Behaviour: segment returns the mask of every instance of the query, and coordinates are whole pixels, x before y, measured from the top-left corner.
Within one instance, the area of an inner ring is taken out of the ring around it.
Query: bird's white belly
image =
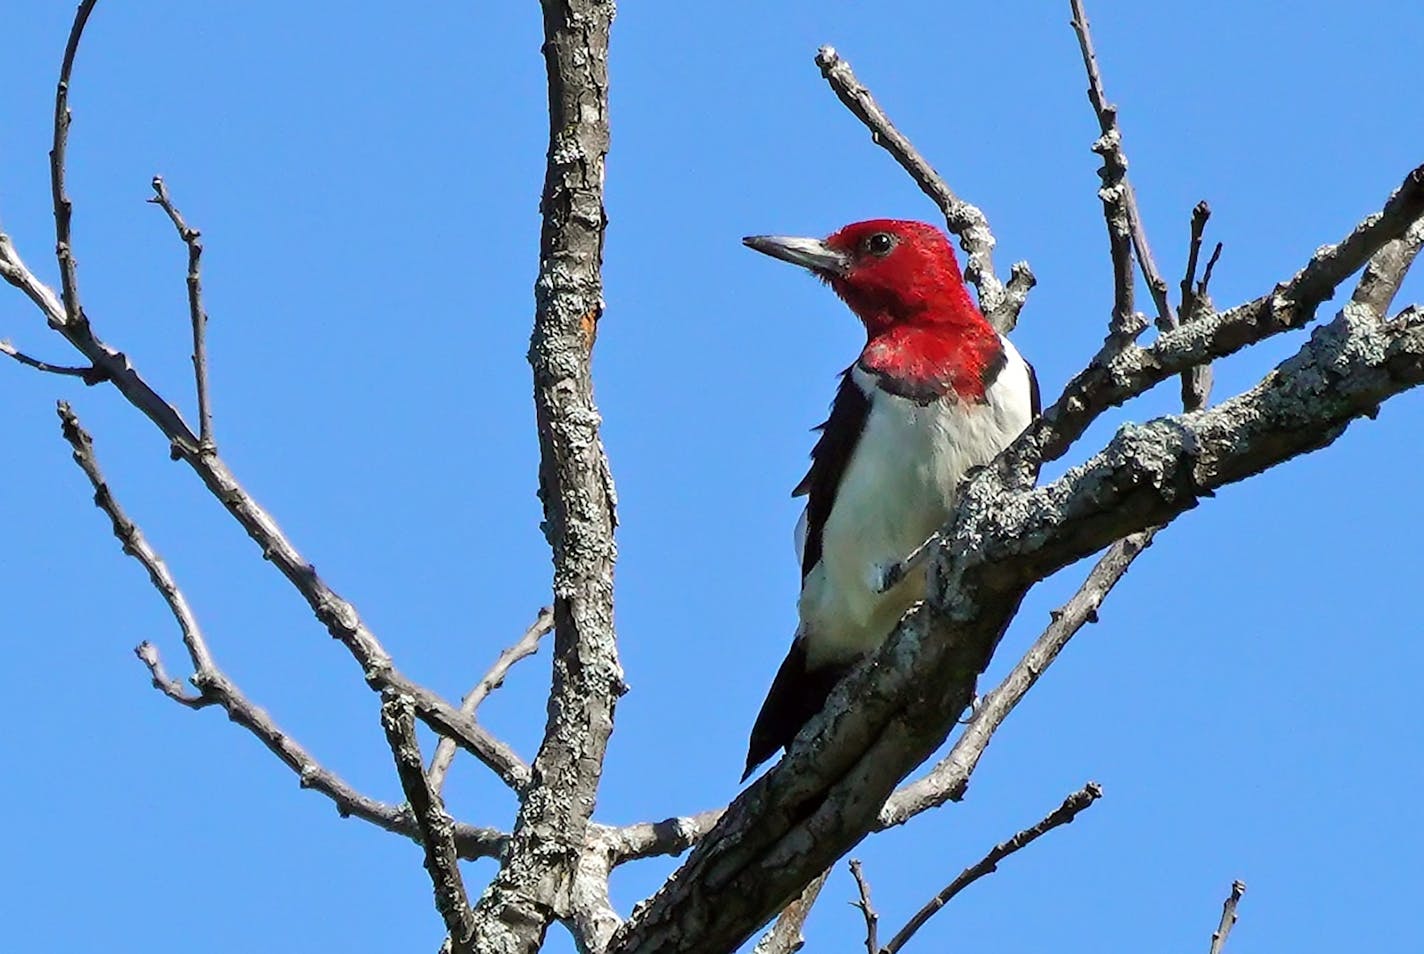
[[[853,372],[871,398],[871,409],[859,441],[844,474],[822,534],[822,558],[803,583],[799,608],[809,665],[843,661],[865,653],[884,640],[907,609],[925,593],[924,570],[912,573],[885,594],[873,590],[879,569],[904,558],[948,520],[957,487],[968,468],[985,465],[1029,422],[1028,402],[964,403],[952,394],[925,406],[880,390],[859,367]],[[1027,374],[1018,361],[1011,371]]]

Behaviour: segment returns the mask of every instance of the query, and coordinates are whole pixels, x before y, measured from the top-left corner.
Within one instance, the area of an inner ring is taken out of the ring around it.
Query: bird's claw
[[[932,549],[940,540],[940,534],[935,532],[902,559],[889,563],[877,563],[872,565],[869,582],[873,592],[878,595],[884,594],[898,584],[911,572],[922,566],[929,557]]]
[[[889,591],[905,577],[905,563],[898,561],[887,563],[877,563],[872,566],[871,579],[871,589],[877,596]]]
[[[968,713],[958,721],[958,725],[967,725],[971,723],[978,717],[983,706],[986,701],[985,696],[975,693],[969,706]]]

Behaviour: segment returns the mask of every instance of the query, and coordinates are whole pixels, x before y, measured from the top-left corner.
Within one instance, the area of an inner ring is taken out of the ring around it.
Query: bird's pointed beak
[[[841,276],[845,274],[850,263],[847,255],[829,247],[822,239],[781,236],[749,236],[742,239],[744,245],[772,257],[828,275]]]

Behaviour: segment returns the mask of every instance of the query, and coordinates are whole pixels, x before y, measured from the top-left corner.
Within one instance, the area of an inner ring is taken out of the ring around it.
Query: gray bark
[[[522,800],[504,865],[475,907],[475,948],[485,953],[512,954],[537,950],[549,920],[574,914],[573,883],[580,864],[618,696],[624,691],[613,627],[613,587],[615,498],[592,391],[591,354],[602,309],[601,263],[605,216],[603,205],[604,162],[608,146],[608,44],[614,4],[597,0],[544,0],[550,124],[548,163],[541,205],[543,217],[539,275],[535,285],[536,313],[530,352],[540,444],[540,492],[554,565],[554,646],[553,677],[545,735]]]

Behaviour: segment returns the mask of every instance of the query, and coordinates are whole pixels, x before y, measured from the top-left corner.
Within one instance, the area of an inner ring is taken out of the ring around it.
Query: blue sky
[[[403,14],[384,4],[189,3],[100,4],[76,70],[71,187],[82,284],[93,323],[173,398],[191,409],[181,249],[161,212],[143,204],[156,171],[204,237],[216,437],[234,469],[415,678],[458,698],[548,598],[526,353],[546,130],[537,5],[435,2]],[[810,58],[832,42],[960,194],[984,207],[999,238],[998,265],[1027,257],[1040,278],[1015,337],[1051,396],[1098,345],[1112,297],[1089,110],[1065,3],[1016,3],[626,3],[615,26],[606,293],[594,370],[621,506],[618,621],[627,680],[597,816],[607,822],[643,820],[720,805],[735,794],[747,730],[794,627],[793,487],[840,370],[859,348],[857,324],[819,284],[741,248],[747,232],[826,233],[849,221],[885,215],[934,219],[936,211],[827,91]],[[1422,395],[1405,394],[1324,452],[1222,493],[1166,531],[996,739],[964,801],[858,848],[889,929],[995,842],[1037,819],[1088,778],[1103,783],[1104,800],[961,896],[907,950],[1204,950],[1233,877],[1250,885],[1230,950],[1417,950],[1420,762],[1418,592]],[[180,669],[181,647],[161,601],[117,547],[59,436],[52,402],[67,397],[93,432],[112,485],[178,574],[228,672],[329,766],[375,796],[399,797],[372,696],[340,649],[141,418],[112,393],[0,364],[0,591],[5,605],[0,804],[10,821],[3,872],[8,947],[27,951],[114,950],[433,950],[442,936],[416,846],[338,816],[220,713],[183,711],[151,690],[130,648],[151,638]],[[1163,271],[1179,278],[1192,203],[1212,202],[1210,237],[1227,243],[1212,291],[1223,304],[1261,293],[1372,210],[1424,155],[1424,128],[1415,119],[1424,7],[1408,1],[1146,4],[1098,0],[1090,8],[1110,96],[1120,104],[1134,178]],[[16,0],[0,40],[0,217],[32,264],[53,281],[46,159],[53,83],[73,4]],[[523,665],[482,712],[491,726],[528,756],[542,731],[548,652]],[[851,879],[839,869],[808,928],[812,950],[851,950],[860,940]],[[508,825],[513,799],[463,761],[451,777],[451,807],[470,822]],[[1087,569],[1078,566],[1032,593],[993,673],[1030,641]],[[56,361],[70,356],[16,293],[0,295],[0,336]],[[1221,364],[1216,397],[1240,391],[1303,340],[1296,334]],[[666,859],[619,870],[613,894],[624,912],[671,870]],[[1093,429],[1084,452],[1122,423],[1172,411],[1176,387],[1165,387]],[[1402,300],[1424,298],[1417,275]]]

